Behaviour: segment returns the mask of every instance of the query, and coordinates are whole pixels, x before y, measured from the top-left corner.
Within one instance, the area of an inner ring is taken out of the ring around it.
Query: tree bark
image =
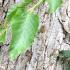
[[[70,48],[70,0],[63,0],[63,3],[60,9],[59,9],[55,12],[57,13],[51,14],[46,13],[47,11],[48,6],[47,3],[42,4],[36,11],[36,13],[40,16],[40,20],[39,29],[37,36],[34,41],[31,48],[28,50],[27,51],[27,52],[20,55],[16,60],[12,61],[11,62],[8,58],[8,47],[9,46],[5,45],[1,47],[1,53],[0,51],[1,55],[0,57],[1,59],[0,66],[0,70],[66,70],[66,67],[64,67],[68,64],[67,61],[63,62],[65,61],[57,60],[57,55],[59,54],[59,50],[69,50]],[[1,2],[4,0],[0,0],[0,22],[3,23],[5,19],[7,11],[10,7],[12,5],[15,3],[15,0],[5,0],[5,2]],[[8,37],[6,43],[7,45],[10,41],[10,36],[8,33]]]

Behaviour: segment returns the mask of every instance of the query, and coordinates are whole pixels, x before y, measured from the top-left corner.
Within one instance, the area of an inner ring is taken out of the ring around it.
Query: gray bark
[[[67,61],[63,63],[62,61],[57,61],[57,55],[59,54],[59,50],[69,50],[70,48],[70,0],[63,0],[63,3],[60,9],[57,10],[56,13],[52,14],[48,14],[44,12],[46,11],[47,13],[47,7],[48,9],[47,3],[42,4],[36,11],[36,13],[40,16],[40,20],[39,31],[36,38],[35,39],[32,45],[32,48],[25,53],[21,54],[16,60],[12,61],[11,62],[8,58],[8,46],[6,45],[2,46],[1,50],[1,54],[0,58],[1,58],[0,66],[0,70],[66,70]],[[6,14],[6,12],[10,7],[11,5],[15,3],[14,0],[6,0],[3,5],[3,7],[1,7],[2,5],[2,0],[0,0],[0,22],[2,23],[4,22],[4,18]],[[10,37],[9,35],[6,43],[8,44],[10,41]]]

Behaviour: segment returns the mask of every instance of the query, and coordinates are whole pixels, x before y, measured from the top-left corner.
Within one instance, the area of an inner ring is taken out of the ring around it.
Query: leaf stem
[[[45,1],[43,0],[38,0],[40,1],[36,4],[30,9],[28,10],[31,12],[33,12],[38,6],[39,8],[39,4],[40,5]]]

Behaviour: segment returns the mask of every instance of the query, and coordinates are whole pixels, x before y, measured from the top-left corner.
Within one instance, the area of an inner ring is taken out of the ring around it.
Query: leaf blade
[[[27,13],[22,16],[23,15],[19,15],[18,19],[15,19],[14,21],[14,19],[17,15],[11,20],[11,23],[13,23],[12,26],[12,40],[10,45],[9,54],[10,59],[14,59],[20,54],[23,52],[24,52],[30,47],[37,32],[39,23],[39,19],[37,15],[32,13],[28,13],[27,11]],[[20,20],[16,22],[15,23],[16,20]],[[14,37],[15,37],[15,38],[14,39]]]
[[[53,13],[57,10],[58,6],[59,8],[62,3],[62,0],[45,0],[48,2],[49,6],[49,10],[47,10],[51,13]]]
[[[25,6],[29,5],[28,4],[32,2],[32,0],[22,0],[17,4],[12,5],[10,9],[9,9],[6,17],[7,21],[10,21],[17,11],[17,10],[21,8],[25,9]]]

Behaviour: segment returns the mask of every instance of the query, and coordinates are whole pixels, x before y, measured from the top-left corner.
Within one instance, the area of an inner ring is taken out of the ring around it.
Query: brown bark
[[[57,61],[58,50],[66,50],[70,49],[70,0],[63,0],[63,3],[61,8],[56,11],[56,13],[52,14],[53,15],[45,13],[46,10],[47,12],[47,4],[45,3],[40,6],[36,11],[40,17],[40,21],[39,30],[38,34],[33,43],[32,48],[25,53],[26,54],[21,54],[16,60],[12,61],[11,62],[8,58],[8,46],[4,45],[5,46],[2,46],[1,50],[1,54],[0,58],[1,58],[0,66],[0,70],[63,70],[67,69],[65,67],[67,64],[67,62]],[[6,13],[7,9],[10,8],[11,5],[15,3],[14,0],[6,0],[3,5],[2,7],[2,0],[0,0],[0,22],[3,23],[4,21],[4,20]],[[9,35],[6,43],[8,44],[10,41],[10,37]]]

